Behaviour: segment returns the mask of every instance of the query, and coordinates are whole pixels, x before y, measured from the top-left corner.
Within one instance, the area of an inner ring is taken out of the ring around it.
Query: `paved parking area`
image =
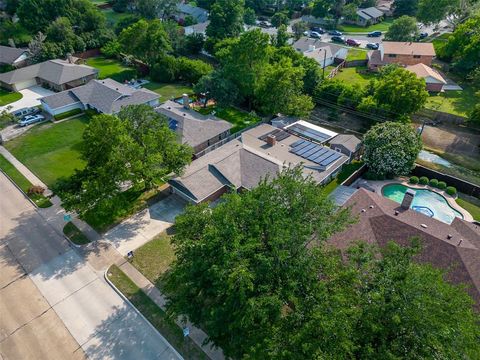
[[[18,91],[23,95],[22,99],[2,107],[0,107],[0,111],[10,106],[12,107],[11,111],[14,111],[23,108],[36,106],[40,105],[39,99],[49,95],[54,94],[54,92],[37,85],[23,90]]]

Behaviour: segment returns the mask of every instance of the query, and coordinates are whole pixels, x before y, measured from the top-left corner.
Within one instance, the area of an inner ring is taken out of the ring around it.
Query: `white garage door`
[[[36,85],[37,84],[35,79],[31,79],[31,80],[15,83],[15,85],[14,85],[17,91],[19,91]]]

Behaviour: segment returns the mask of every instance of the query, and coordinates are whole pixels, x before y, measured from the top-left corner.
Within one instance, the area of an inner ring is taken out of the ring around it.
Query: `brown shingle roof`
[[[440,73],[428,66],[422,63],[420,63],[415,65],[407,66],[406,69],[414,73],[417,77],[422,78],[426,78],[431,77],[435,79],[444,84],[446,84],[447,83]]]
[[[390,42],[386,41],[382,43],[385,54],[410,55],[436,56],[436,54],[432,43],[405,42]]]

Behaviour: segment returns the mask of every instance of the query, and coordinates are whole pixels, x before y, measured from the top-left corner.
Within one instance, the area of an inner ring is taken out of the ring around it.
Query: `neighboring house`
[[[376,8],[383,12],[385,15],[386,16],[391,17],[389,16],[393,16],[393,7],[394,1],[392,0],[379,0],[378,2],[377,0],[377,4]]]
[[[117,82],[111,79],[105,79],[103,80],[92,80],[85,85],[51,95],[40,99],[41,104],[44,110],[53,116],[76,109],[84,110],[89,109],[93,109],[101,113],[112,114],[119,112],[123,106],[146,104],[153,107],[159,105],[159,95],[154,92],[147,89],[135,89]]]
[[[360,139],[353,135],[347,134],[339,134],[329,141],[329,144],[332,149],[339,152],[349,157],[350,160],[354,159],[359,158],[362,147],[362,143]]]
[[[202,35],[206,36],[206,30],[208,26],[210,23],[210,21],[207,21],[193,25],[185,27],[184,26],[184,31],[185,35],[198,34],[204,34]]]
[[[402,246],[410,245],[410,239],[416,237],[420,238],[422,248],[421,253],[415,256],[415,261],[428,264],[446,271],[446,280],[455,284],[466,284],[468,293],[472,296],[478,309],[480,304],[480,227],[456,217],[450,225],[442,222],[411,209],[405,209],[399,204],[376,193],[360,188],[346,201],[344,206],[350,208],[352,213],[358,220],[342,232],[335,234],[328,242],[339,249],[344,250],[356,241],[363,241],[385,247],[391,240]]]
[[[370,8],[358,9],[356,13],[358,15],[357,16],[354,22],[356,24],[360,26],[366,26],[380,22],[383,20],[384,14],[383,12],[375,7],[368,7]]]
[[[447,82],[439,72],[432,68],[424,64],[415,64],[417,65],[407,66],[406,69],[416,74],[417,78],[423,78],[426,83],[426,87],[427,91],[434,92],[440,92],[443,90],[443,86],[447,84]]]
[[[204,9],[199,7],[193,6],[183,3],[177,5],[177,9],[176,20],[179,21],[184,21],[187,16],[191,16],[197,23],[203,23],[207,21],[209,15],[208,11]]]
[[[8,65],[12,66],[16,68],[20,68],[26,66],[28,58],[29,58],[30,54],[28,49],[17,48],[6,46],[0,46],[0,65]]]
[[[378,50],[373,50],[368,53],[368,66],[370,70],[375,70],[383,66],[390,64],[397,64],[405,66],[414,65],[421,63],[431,67],[432,61],[436,54],[432,43],[404,42],[392,42],[384,41]]]
[[[229,136],[232,124],[224,120],[218,118],[212,115],[203,115],[195,110],[191,109],[189,105],[185,106],[174,101],[168,100],[156,109],[158,112],[166,116],[169,120],[169,127],[177,133],[182,144],[187,144],[193,148],[195,157],[206,148],[215,144]],[[184,95],[183,100],[185,104],[189,104],[188,96]]]
[[[11,91],[17,91],[37,85],[52,89],[56,91],[61,91],[76,87],[85,84],[91,80],[97,78],[98,74],[98,70],[92,67],[85,65],[77,65],[64,60],[50,60],[40,63],[28,66],[8,72],[0,74],[0,86]]]
[[[334,64],[336,60],[340,62],[346,59],[348,53],[348,49],[344,47],[335,44],[323,42],[320,40],[306,37],[302,37],[292,45],[295,50],[301,53],[305,56],[313,59],[317,61],[322,68],[330,65]]]
[[[322,145],[326,143],[338,135],[337,133],[332,131],[303,120],[297,120],[285,126],[283,129],[289,133],[299,137]]]
[[[347,157],[323,146],[263,123],[242,133],[240,137],[225,144],[194,161],[187,167],[182,175],[169,181],[173,192],[190,202],[196,204],[217,199],[223,194],[232,190],[236,191],[249,190],[257,186],[260,181],[268,176],[270,179],[276,176],[283,168],[301,165],[305,176],[310,176],[320,184],[328,183],[339,172],[344,164],[348,161]]]

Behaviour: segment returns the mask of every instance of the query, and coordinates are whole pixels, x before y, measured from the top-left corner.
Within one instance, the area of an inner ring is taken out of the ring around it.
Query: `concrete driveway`
[[[22,108],[26,108],[40,105],[39,99],[49,95],[54,94],[54,92],[46,89],[40,86],[35,86],[19,91],[23,96],[22,99],[2,107],[0,107],[0,111],[7,108],[8,106],[12,106],[11,112]]]
[[[112,244],[121,255],[125,256],[129,251],[134,250],[143,245],[168,228],[172,226],[177,215],[183,212],[186,202],[175,195],[171,195],[129,218],[118,225],[106,233],[102,239]]]

